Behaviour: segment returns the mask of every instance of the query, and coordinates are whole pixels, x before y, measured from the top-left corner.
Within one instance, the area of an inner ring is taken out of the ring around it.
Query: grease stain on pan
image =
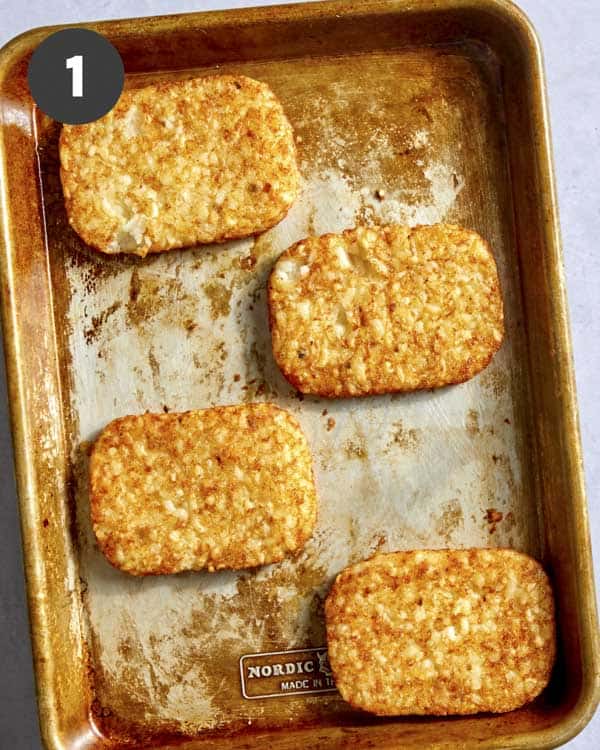
[[[225,317],[229,315],[231,308],[230,304],[232,292],[224,283],[217,281],[211,281],[205,283],[202,288],[204,292],[210,301],[210,311],[213,319],[215,320],[220,317]]]
[[[479,420],[479,416],[478,412],[474,409],[470,409],[467,413],[465,421],[466,430],[470,437],[474,437],[480,434]]]
[[[404,426],[401,419],[391,425],[391,439],[388,445],[389,449],[396,448],[405,451],[413,452],[417,450],[424,439],[421,430],[412,427],[408,428]]]
[[[455,498],[442,505],[441,513],[435,522],[435,529],[438,535],[445,541],[448,546],[452,546],[453,539],[457,531],[464,526],[464,516],[461,504],[459,499]]]
[[[343,448],[347,459],[350,460],[356,459],[361,460],[368,460],[368,452],[364,441],[353,440],[349,440],[344,443]]]

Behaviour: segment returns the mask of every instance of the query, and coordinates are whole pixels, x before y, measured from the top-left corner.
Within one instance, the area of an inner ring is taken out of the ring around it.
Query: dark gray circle
[[[99,34],[90,30],[77,28],[61,30],[50,35],[35,50],[29,63],[28,74],[29,87],[34,100],[41,110],[59,122],[71,124],[82,124],[96,120],[104,115],[117,103],[124,85],[124,69],[122,60],[117,50],[109,41]]]

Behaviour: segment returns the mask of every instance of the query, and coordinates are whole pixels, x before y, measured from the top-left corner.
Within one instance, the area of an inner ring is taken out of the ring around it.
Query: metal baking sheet
[[[52,747],[114,747],[133,742],[164,748],[172,741],[240,743],[289,742],[305,726],[308,746],[332,746],[341,727],[362,742],[433,744],[431,724],[419,719],[385,724],[353,713],[334,691],[326,658],[322,605],[338,570],[379,550],[427,547],[510,546],[545,560],[559,591],[576,554],[553,536],[554,513],[543,487],[545,471],[567,487],[543,442],[549,425],[568,427],[574,405],[568,360],[556,371],[565,401],[554,408],[543,402],[537,335],[569,357],[565,312],[547,320],[532,304],[558,304],[550,275],[541,281],[531,301],[534,278],[525,247],[524,210],[533,218],[540,205],[522,206],[525,173],[515,175],[514,117],[505,92],[506,62],[472,33],[478,13],[459,14],[460,3],[446,4],[457,27],[451,36],[430,3],[366,3],[360,12],[342,3],[179,17],[128,26],[126,21],[98,27],[123,46],[129,85],[222,72],[243,73],[267,82],[280,98],[295,131],[303,183],[301,196],[282,223],[257,238],[144,258],[105,257],[86,247],[67,225],[58,175],[57,124],[37,112],[16,122],[35,161],[40,246],[28,263],[16,261],[4,279],[20,279],[20,294],[5,299],[5,326],[13,305],[35,307],[23,294],[27,284],[48,315],[37,322],[48,367],[26,373],[23,349],[12,376],[24,409],[34,412],[43,437],[36,455],[22,460],[32,472],[54,472],[61,482],[37,522],[30,565],[51,567],[66,598],[62,608],[48,583],[30,589],[39,657],[59,665],[54,638],[61,618],[71,652],[62,654],[83,688],[60,703],[56,674],[39,682]],[[417,224],[447,221],[474,228],[491,242],[501,276],[506,318],[506,341],[488,369],[466,384],[416,394],[333,401],[299,396],[281,376],[271,354],[266,305],[266,280],[275,258],[292,243],[308,235],[342,230],[363,221]],[[116,416],[147,411],[176,411],[258,400],[271,400],[297,415],[313,449],[320,507],[316,532],[299,557],[253,571],[190,574],[140,579],[113,570],[93,544],[87,493],[87,450],[100,429]],[[560,721],[574,723],[571,702],[578,682],[574,663],[566,691],[557,683],[533,706],[503,717],[437,722],[440,736],[509,747],[507,737],[542,748]],[[411,44],[394,39],[384,19],[406,20]],[[182,42],[208,39],[210,54],[198,61]],[[590,577],[585,524],[572,533]],[[336,16],[359,24],[367,36],[348,48],[349,29]],[[219,48],[226,30],[238,25],[238,48]],[[583,495],[572,495],[577,476],[571,476],[572,519],[583,509]],[[299,24],[309,41],[303,53],[290,39]],[[595,634],[579,623],[576,636],[595,648]],[[480,2],[480,9],[511,14],[503,3]],[[21,319],[13,344],[23,347],[26,318]],[[580,618],[594,617],[593,600],[585,599]],[[571,423],[569,439],[577,460],[577,428]],[[275,22],[286,27],[289,40],[284,50]],[[69,710],[78,719],[65,731],[65,718]],[[161,39],[157,53],[149,52],[149,39]],[[65,554],[51,549],[59,538]]]

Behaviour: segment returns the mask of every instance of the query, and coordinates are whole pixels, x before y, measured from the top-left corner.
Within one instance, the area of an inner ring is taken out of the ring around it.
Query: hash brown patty
[[[282,220],[297,195],[299,179],[292,129],[277,98],[266,84],[244,76],[219,75],[158,84],[125,91],[112,111],[97,121],[83,125],[63,126],[60,139],[61,180],[70,224],[87,244],[107,254],[122,252],[143,255],[201,243],[219,242],[260,233]]]
[[[534,699],[548,683],[555,656],[555,627],[553,598],[549,581],[541,566],[530,557],[509,549],[470,549],[464,550],[412,551],[381,554],[345,569],[339,574],[325,604],[329,658],[339,693],[354,707],[380,715],[431,714],[439,715],[510,711]]]
[[[178,413],[128,416],[113,421],[103,430],[93,447],[90,466],[90,501],[93,527],[100,549],[114,566],[134,575],[177,573],[186,570],[241,569],[279,561],[287,554],[298,552],[310,536],[316,521],[317,501],[310,450],[300,426],[291,414],[267,402]]]
[[[451,225],[418,226],[391,225],[379,227],[360,226],[342,233],[306,238],[286,250],[276,262],[268,282],[273,354],[285,378],[302,393],[332,398],[358,396],[432,388],[468,380],[487,366],[503,339],[503,306],[496,263],[488,245],[476,232]]]

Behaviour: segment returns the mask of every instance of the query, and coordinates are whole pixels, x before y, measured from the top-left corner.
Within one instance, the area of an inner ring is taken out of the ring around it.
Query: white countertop
[[[600,312],[598,303],[600,284],[600,251],[596,243],[600,237],[600,83],[600,3],[596,0],[520,0],[519,4],[530,16],[540,35],[545,53],[568,288],[593,543],[595,547],[596,578],[600,583],[600,400],[597,389],[600,370]],[[0,653],[3,659],[0,674],[0,747],[12,750],[39,750],[40,744],[35,703],[15,492],[12,477],[12,454],[3,371],[0,375],[0,611]],[[210,0],[65,0],[61,3],[50,3],[45,0],[4,0],[0,4],[0,46],[19,33],[35,26],[62,23],[267,4],[256,0]],[[600,746],[600,715],[599,711],[586,729],[566,746],[571,750],[597,750]]]

